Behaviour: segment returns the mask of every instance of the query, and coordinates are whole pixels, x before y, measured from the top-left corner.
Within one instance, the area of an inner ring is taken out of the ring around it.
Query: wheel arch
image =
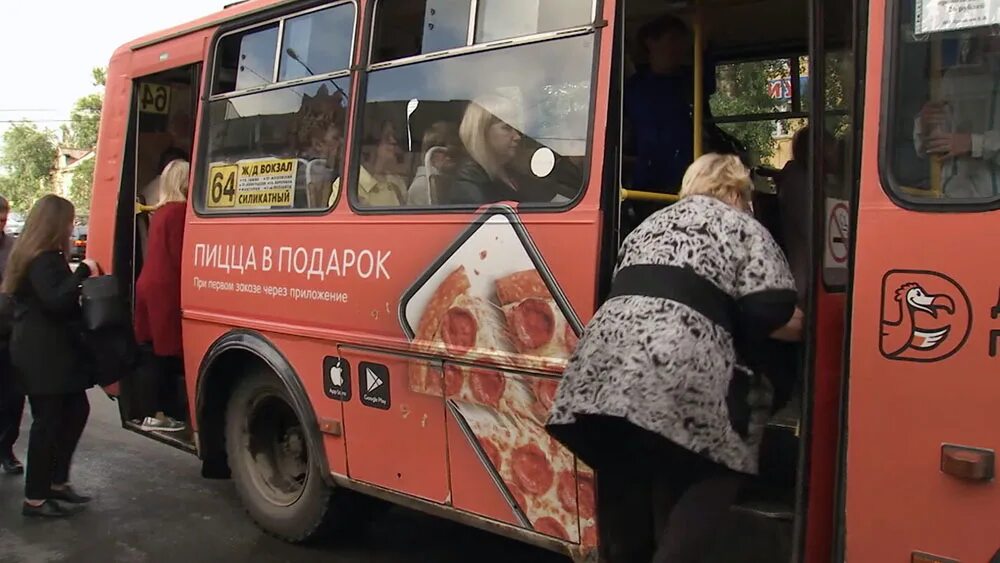
[[[209,347],[199,367],[195,391],[195,415],[198,425],[198,451],[203,463],[202,475],[209,478],[229,478],[230,474],[225,444],[225,418],[229,399],[244,373],[255,368],[266,369],[279,379],[287,391],[293,408],[302,423],[311,452],[318,452],[313,461],[327,484],[333,484],[325,449],[315,412],[301,380],[289,361],[267,337],[258,332],[246,329],[233,329],[221,336]]]

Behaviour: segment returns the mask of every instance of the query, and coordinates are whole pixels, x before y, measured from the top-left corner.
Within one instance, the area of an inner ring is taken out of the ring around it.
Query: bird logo
[[[882,298],[883,302],[880,337],[880,348],[883,356],[891,360],[929,362],[941,360],[954,354],[966,342],[971,326],[971,307],[967,296],[962,288],[950,278],[939,273],[922,271],[897,271],[888,272],[883,281]]]

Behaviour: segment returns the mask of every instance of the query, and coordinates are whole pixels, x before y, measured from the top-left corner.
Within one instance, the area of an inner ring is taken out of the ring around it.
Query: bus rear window
[[[929,22],[919,8],[926,3],[919,0],[900,0],[896,5],[889,64],[891,75],[887,96],[881,161],[886,185],[899,199],[918,204],[969,204],[1000,200],[1000,37],[988,27],[963,28],[959,26]]]

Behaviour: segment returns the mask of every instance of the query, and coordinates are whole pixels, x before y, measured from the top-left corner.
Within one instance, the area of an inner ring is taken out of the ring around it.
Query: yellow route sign
[[[140,84],[139,97],[139,111],[142,113],[164,115],[169,113],[171,97],[171,90],[169,86],[147,82]]]
[[[206,191],[206,204],[208,208],[231,208],[235,206],[236,198],[236,188],[239,169],[238,165],[219,165],[210,167],[209,172],[209,185]]]

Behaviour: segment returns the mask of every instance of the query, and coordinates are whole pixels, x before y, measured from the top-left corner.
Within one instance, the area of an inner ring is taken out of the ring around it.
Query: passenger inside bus
[[[402,165],[402,152],[395,127],[391,121],[385,119],[379,125],[377,138],[367,140],[362,151],[362,161],[357,182],[357,196],[359,204],[366,207],[402,206],[406,201],[407,181],[400,173]],[[330,205],[334,203],[333,196],[339,192],[339,178],[334,184]]]
[[[295,188],[294,207],[298,209],[321,208],[331,199],[333,182],[340,176],[340,157],[343,147],[343,124],[345,120],[344,101],[340,93],[330,94],[324,84],[314,96],[304,95],[301,107],[292,124],[289,143],[299,161]]]
[[[447,194],[450,187],[448,179],[452,178],[459,154],[461,141],[459,137],[457,127],[446,121],[437,121],[425,133],[422,140],[422,157],[407,194],[407,205],[426,206],[440,203],[442,194]]]
[[[986,198],[1000,195],[1000,112],[997,108],[1000,103],[1000,88],[996,87],[1000,71],[1000,37],[990,34],[977,34],[977,36],[965,38],[957,61],[940,78],[940,95],[926,102],[914,122],[914,144],[919,155],[935,157],[944,163],[941,169],[941,190],[947,198]]]
[[[691,41],[686,26],[678,19],[670,15],[663,15],[641,27],[637,39],[639,48],[646,61],[624,84],[624,114],[636,158],[631,184],[634,189],[665,193],[677,193],[684,170],[693,158],[692,143],[693,125],[691,111],[693,87],[692,69],[687,65]]]
[[[513,162],[518,153],[523,134],[514,124],[519,123],[522,110],[509,99],[498,95],[486,95],[473,100],[466,109],[459,133],[468,155],[458,166],[454,181],[443,203],[456,205],[489,203],[504,201],[533,202],[551,202],[556,194],[538,183],[531,183],[514,168]]]

